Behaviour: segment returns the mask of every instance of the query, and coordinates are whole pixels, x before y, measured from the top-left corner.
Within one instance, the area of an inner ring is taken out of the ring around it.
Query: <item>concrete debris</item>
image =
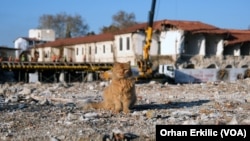
[[[0,140],[8,140],[15,139],[15,141],[29,140],[48,141],[58,141],[75,140],[80,141],[91,140],[116,141],[124,141],[155,140],[155,125],[159,124],[166,125],[174,124],[179,125],[204,125],[208,124],[221,125],[237,125],[246,124],[250,125],[250,92],[250,79],[244,79],[233,82],[221,82],[194,84],[160,84],[153,81],[147,84],[136,84],[137,102],[135,106],[128,115],[123,113],[115,114],[109,111],[80,108],[90,101],[98,101],[102,100],[102,93],[104,88],[110,84],[106,81],[100,82],[73,83],[63,84],[62,82],[56,83],[6,83],[0,85]]]
[[[32,90],[28,88],[24,87],[22,91],[19,92],[19,94],[26,95],[28,95],[32,93]]]

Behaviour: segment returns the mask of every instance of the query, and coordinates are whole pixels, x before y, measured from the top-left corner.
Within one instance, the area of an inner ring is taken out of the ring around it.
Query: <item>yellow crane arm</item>
[[[154,15],[156,0],[152,0],[151,11],[150,9],[149,15],[148,26],[145,32],[146,32],[146,37],[145,44],[143,48],[143,59],[137,62],[138,65],[139,77],[145,78],[149,78],[152,77],[152,64],[149,60],[149,53],[151,45],[152,40],[153,26]]]
[[[148,27],[148,29],[146,31],[146,36],[147,34],[146,38],[146,42],[143,49],[143,58],[144,60],[148,60],[149,58],[149,52],[152,40],[152,36],[153,28],[152,27]]]

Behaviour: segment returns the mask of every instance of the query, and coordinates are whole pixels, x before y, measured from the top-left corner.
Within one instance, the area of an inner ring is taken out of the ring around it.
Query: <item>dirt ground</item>
[[[5,83],[0,85],[0,140],[7,141],[103,141],[114,140],[119,138],[124,140],[141,141],[155,141],[155,125],[200,125],[211,124],[218,125],[223,124],[250,125],[250,79],[245,79],[230,83],[224,82],[193,84],[161,84],[153,81],[146,84],[136,84],[137,102],[135,108],[128,114],[113,114],[109,111],[97,110],[82,110],[82,106],[89,100],[102,100],[102,95],[103,89],[110,83],[102,81],[83,83],[71,83],[67,84],[55,83]]]

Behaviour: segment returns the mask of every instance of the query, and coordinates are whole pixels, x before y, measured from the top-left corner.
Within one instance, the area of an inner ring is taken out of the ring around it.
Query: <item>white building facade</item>
[[[30,29],[29,32],[28,37],[21,37],[17,38],[14,42],[14,48],[18,49],[15,53],[15,58],[20,58],[20,56],[22,53],[22,52],[27,50],[31,47],[35,46],[36,44],[40,44],[45,43],[49,41],[55,41],[55,34],[54,30],[50,29]]]
[[[244,52],[250,52],[247,44],[245,48],[234,46],[225,50],[225,38],[228,34],[223,30],[216,28],[216,27],[199,22],[173,21],[164,21],[156,22],[149,52],[150,55],[154,60],[153,55],[161,59],[170,59],[170,61],[160,61],[157,63],[163,63],[167,62],[174,63],[178,58],[182,56],[181,61],[191,62],[192,57],[209,57],[220,56],[227,54],[238,56]],[[126,62],[130,61],[132,66],[137,66],[137,61],[143,57],[143,51],[145,43],[146,35],[145,33],[146,25],[140,25],[119,32],[111,35],[106,36],[106,34],[92,35],[83,37],[62,39],[51,42],[54,45],[49,45],[45,44],[43,48],[39,49],[39,55],[51,57],[52,53],[62,58],[66,58],[67,61],[80,62],[98,62],[102,63],[109,62]],[[39,59],[39,61],[50,60],[48,59]]]
[[[55,41],[55,31],[51,29],[30,29],[29,32],[29,38],[34,38],[38,40],[45,41]]]

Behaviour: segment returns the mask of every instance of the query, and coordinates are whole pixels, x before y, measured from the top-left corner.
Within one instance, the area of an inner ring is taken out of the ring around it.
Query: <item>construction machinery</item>
[[[151,10],[149,12],[149,16],[148,23],[146,31],[146,37],[145,44],[143,48],[143,58],[137,62],[139,75],[138,78],[139,79],[151,79],[153,76],[152,65],[152,61],[151,63],[149,53],[150,49],[152,40],[153,27],[154,17],[155,10],[156,0],[152,0]]]
[[[146,35],[145,42],[143,49],[142,59],[138,60],[137,63],[138,69],[137,67],[135,71],[138,71],[137,75],[135,77],[138,83],[139,82],[144,82],[148,80],[152,80],[154,78],[155,80],[156,76],[155,78],[156,75],[153,74],[152,66],[153,66],[152,62],[150,61],[150,57],[149,53],[151,45],[152,40],[153,28],[154,16],[155,10],[156,0],[152,0],[151,9],[149,12],[148,23],[147,28],[145,31]],[[110,70],[102,73],[100,77],[104,80],[108,80],[111,79],[111,74],[112,74],[111,70]]]

